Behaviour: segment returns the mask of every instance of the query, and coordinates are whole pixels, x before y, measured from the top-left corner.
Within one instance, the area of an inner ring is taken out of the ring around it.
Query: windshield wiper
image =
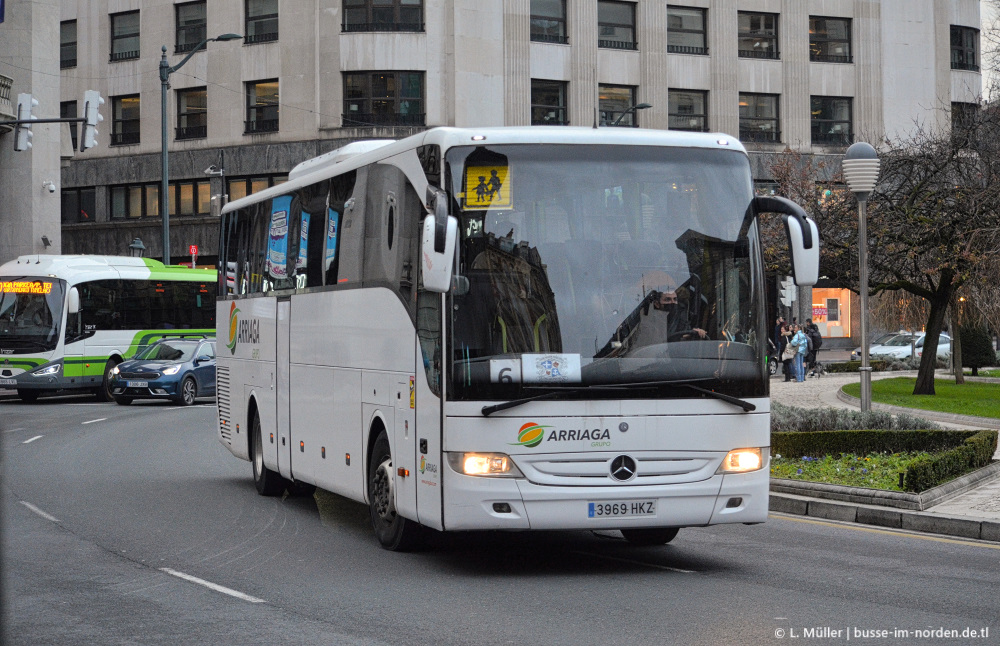
[[[591,392],[603,390],[619,390],[633,388],[645,388],[661,386],[675,386],[686,387],[741,407],[744,411],[749,412],[756,409],[755,405],[740,399],[695,386],[690,382],[699,381],[708,381],[713,378],[697,378],[699,379],[664,381],[638,382],[575,387],[557,387],[559,390],[552,390],[542,394],[517,399],[493,405],[482,407],[482,416],[488,416],[496,412],[516,407],[529,402],[552,398],[565,393],[577,394],[583,392]]]

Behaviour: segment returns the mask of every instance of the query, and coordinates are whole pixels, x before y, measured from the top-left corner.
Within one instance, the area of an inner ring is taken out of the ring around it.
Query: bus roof
[[[594,128],[555,126],[522,126],[516,127],[460,128],[439,127],[390,143],[380,140],[378,145],[366,150],[359,145],[360,153],[336,157],[339,149],[304,162],[295,167],[299,171],[286,182],[231,202],[223,208],[224,214],[264,200],[291,192],[348,171],[381,161],[424,145],[438,145],[444,150],[459,146],[519,144],[590,145],[618,145],[696,148],[710,148],[736,151],[747,154],[739,139],[723,133],[699,133],[680,131],[627,128]],[[336,158],[335,163],[323,163]]]
[[[166,266],[154,259],[121,256],[32,254],[20,256],[16,259],[0,265],[0,276],[47,276],[66,280],[72,284],[86,280],[110,278],[205,281],[213,282],[217,280],[217,271],[209,269],[195,269],[179,266]]]

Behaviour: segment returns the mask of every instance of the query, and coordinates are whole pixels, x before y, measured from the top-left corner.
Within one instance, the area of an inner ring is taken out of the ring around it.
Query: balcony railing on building
[[[811,137],[812,144],[816,145],[847,146],[853,143],[853,135],[849,132],[823,132],[813,129]]]
[[[111,52],[111,62],[134,59],[138,59],[141,53],[137,50],[133,51],[129,51]]]
[[[978,64],[965,62],[961,61],[957,61],[953,59],[951,63],[951,69],[976,72],[980,72],[980,67]]]
[[[177,127],[175,130],[175,139],[178,140],[205,138],[207,137],[207,126],[202,125],[200,126],[195,126]]]
[[[741,127],[739,131],[739,139],[744,142],[757,143],[780,143],[781,139],[781,135],[780,131],[762,128],[746,127]]]
[[[115,146],[136,144],[140,143],[140,133],[137,131],[129,131],[127,132],[116,132],[111,134],[111,145]]]
[[[421,32],[425,31],[425,25],[421,22],[382,22],[348,23],[342,23],[342,32]]]
[[[814,51],[810,51],[810,61],[815,62],[820,62],[843,63],[849,64],[853,62],[852,55],[841,55],[821,53]]]
[[[598,48],[605,48],[625,50],[637,50],[638,46],[636,41],[610,40],[599,39],[598,44]]]
[[[192,51],[198,45],[202,43],[201,49],[205,49],[207,44],[202,42],[206,39],[206,25],[199,25],[195,27],[184,27],[178,28],[178,42],[176,43],[174,53],[184,53]]]
[[[13,83],[13,79],[4,75],[0,75],[0,117],[12,120],[16,118],[16,109],[11,100],[11,92]],[[5,129],[8,127],[2,127]]]
[[[244,38],[244,43],[247,44],[270,42],[278,40],[278,28],[279,24],[277,15],[270,15],[265,17],[259,17],[251,19],[247,21],[247,34]]]
[[[406,114],[392,113],[366,113],[350,112],[352,113],[342,115],[342,127],[395,126],[421,126],[425,125],[425,113],[410,113]]]
[[[697,55],[708,55],[709,49],[706,47],[689,46],[677,45],[668,45],[667,50],[670,53],[690,54]]]
[[[279,120],[275,118],[273,119],[249,120],[245,121],[245,127],[244,134],[267,133],[277,132],[279,129]]]
[[[779,60],[780,56],[778,50],[774,49],[758,49],[748,50],[740,49],[738,52],[738,56],[742,58],[749,58],[773,60]]]

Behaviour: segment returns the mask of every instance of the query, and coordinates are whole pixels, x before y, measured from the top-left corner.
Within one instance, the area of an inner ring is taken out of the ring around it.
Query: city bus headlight
[[[458,473],[465,475],[496,477],[524,477],[508,455],[501,453],[480,453],[450,452],[446,454],[451,468]]]
[[[49,376],[58,374],[61,370],[61,364],[56,364],[40,369],[32,373],[35,376]]]
[[[718,474],[733,473],[742,473],[759,470],[765,466],[769,455],[769,447],[762,448],[743,448],[730,451],[725,457],[717,472]]]

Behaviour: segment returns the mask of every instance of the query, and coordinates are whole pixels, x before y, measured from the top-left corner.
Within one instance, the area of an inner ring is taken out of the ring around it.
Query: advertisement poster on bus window
[[[301,223],[300,242],[298,254],[296,262],[296,269],[304,269],[307,265],[308,233],[311,216],[309,213],[303,211],[301,215]]]
[[[325,256],[325,269],[328,271],[336,256],[337,239],[339,224],[339,213],[333,209],[329,209],[328,216],[328,226]]]
[[[288,196],[281,196],[273,200],[268,242],[267,271],[272,278],[279,279],[287,277],[286,263],[288,242],[287,238],[288,230],[288,216],[292,198]]]

